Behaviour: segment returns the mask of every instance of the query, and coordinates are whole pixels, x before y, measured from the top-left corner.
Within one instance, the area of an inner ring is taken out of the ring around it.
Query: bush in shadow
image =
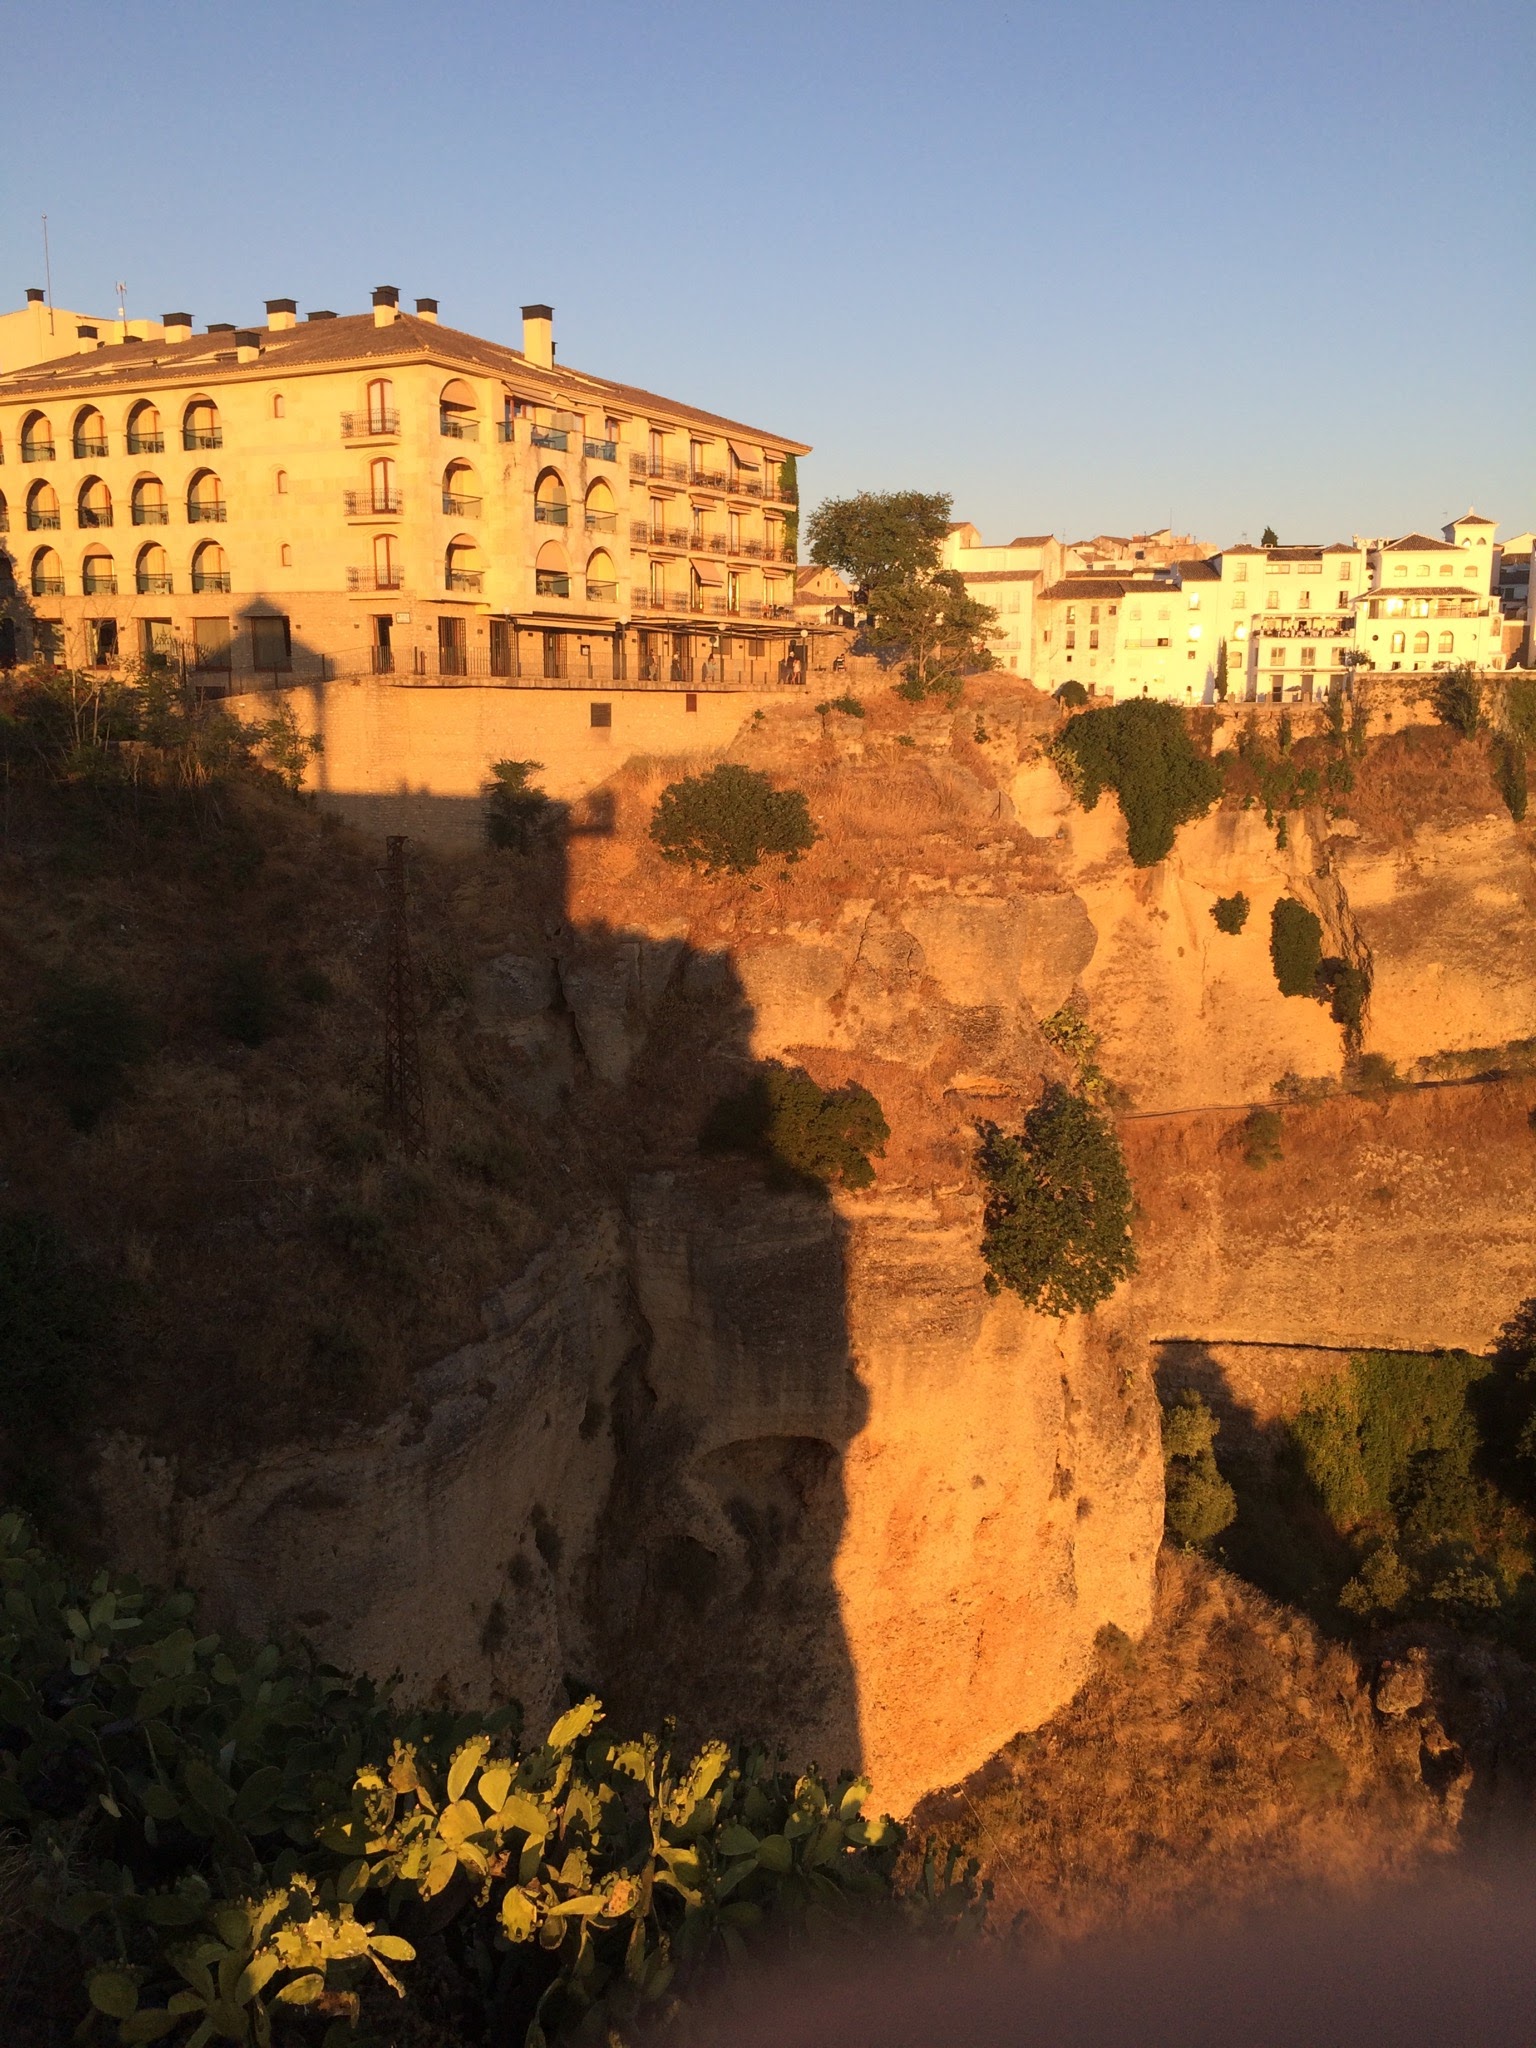
[[[543,763],[502,759],[491,764],[490,778],[483,787],[484,804],[483,823],[486,841],[492,848],[528,853],[555,816],[556,807],[545,793],[531,786],[530,777],[542,771]]]
[[[130,1070],[147,1059],[153,1043],[149,1025],[125,990],[114,982],[98,981],[66,973],[56,976],[36,1006],[24,1050],[25,1061],[62,1103],[77,1129],[90,1129],[127,1089]]]
[[[0,1424],[4,1447],[0,1470],[12,1498],[37,1506],[47,1493],[52,1454],[70,1426],[90,1415],[109,1333],[110,1303],[107,1289],[49,1216],[27,1211],[0,1216]]]
[[[278,982],[267,960],[260,954],[244,953],[230,956],[222,964],[215,979],[213,1009],[214,1022],[222,1034],[254,1049],[277,1032],[283,1014]]]
[[[721,1101],[712,1110],[700,1134],[700,1149],[707,1153],[746,1152],[767,1161],[774,1176],[783,1182],[862,1189],[876,1177],[870,1154],[881,1155],[891,1133],[876,1096],[854,1081],[834,1090],[823,1090],[804,1070],[769,1061],[753,1078],[746,1089]]]
[[[978,1164],[987,1189],[983,1250],[989,1292],[1008,1286],[1038,1311],[1054,1316],[1091,1310],[1137,1266],[1129,1228],[1134,1196],[1113,1124],[1080,1095],[1054,1082],[1025,1117],[1023,1133],[1012,1137],[990,1123],[979,1126]]]

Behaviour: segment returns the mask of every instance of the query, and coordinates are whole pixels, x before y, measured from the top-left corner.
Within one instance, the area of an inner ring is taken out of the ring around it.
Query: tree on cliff
[[[1054,1082],[1025,1117],[1022,1134],[1010,1136],[991,1123],[980,1125],[978,1163],[987,1188],[983,1250],[990,1292],[1010,1287],[1030,1306],[1052,1317],[1091,1310],[1137,1267],[1129,1229],[1133,1200],[1131,1185],[1113,1125],[1081,1096]]]
[[[1055,762],[1083,809],[1093,810],[1105,788],[1114,789],[1127,824],[1129,855],[1136,866],[1151,866],[1171,852],[1178,825],[1203,815],[1218,800],[1223,786],[1220,768],[1197,752],[1181,708],[1160,700],[1139,698],[1074,715],[1050,747]]]
[[[802,791],[775,789],[767,774],[726,762],[704,775],[687,777],[664,788],[653,816],[649,834],[665,860],[692,865],[706,873],[749,872],[768,853],[793,863],[814,844],[817,834]]]

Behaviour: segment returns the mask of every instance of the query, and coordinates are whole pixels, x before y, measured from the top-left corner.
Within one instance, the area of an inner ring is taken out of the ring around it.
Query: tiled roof
[[[254,364],[239,364],[229,333],[195,335],[183,343],[158,340],[112,344],[28,367],[0,380],[0,400],[45,396],[89,397],[110,390],[156,387],[167,382],[226,383],[312,369],[425,361],[505,377],[530,397],[553,403],[589,395],[641,413],[654,413],[753,437],[793,453],[809,453],[809,445],[637,388],[561,365],[549,371],[530,365],[520,351],[406,313],[382,327],[366,314],[303,322],[290,329],[259,329],[261,354]]]
[[[1220,570],[1214,561],[1204,558],[1177,562],[1171,565],[1183,582],[1215,582],[1220,580]]]
[[[1276,561],[1317,561],[1322,555],[1361,553],[1361,549],[1343,541],[1338,543],[1281,545],[1266,547],[1250,544],[1236,544],[1221,551],[1224,555],[1239,556],[1259,556]]]
[[[1036,548],[1049,545],[1055,537],[1050,534],[1018,536],[1007,544],[1012,547],[1025,547]]]
[[[1417,533],[1413,533],[1385,543],[1383,551],[1425,552],[1429,551],[1462,553],[1462,550],[1455,544]]]
[[[1041,572],[1037,569],[977,570],[966,570],[962,568],[959,572],[967,584],[1030,581],[1038,581]]]
[[[1094,599],[1123,597],[1133,590],[1142,591],[1168,590],[1171,586],[1150,584],[1130,584],[1120,579],[1099,577],[1090,578],[1078,576],[1064,578],[1039,593],[1041,602],[1059,599]]]

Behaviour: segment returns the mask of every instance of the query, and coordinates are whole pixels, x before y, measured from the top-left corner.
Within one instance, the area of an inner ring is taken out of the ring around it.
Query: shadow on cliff
[[[584,1572],[585,1637],[595,1669],[567,1676],[567,1692],[599,1689],[620,1724],[654,1726],[671,1715],[685,1734],[762,1737],[833,1771],[861,1763],[857,1690],[833,1572],[845,1523],[844,1452],[866,1423],[867,1399],[853,1369],[847,1318],[847,1228],[824,1187],[780,1184],[756,1158],[702,1156],[699,1135],[711,1108],[752,1079],[754,1014],[729,952],[698,950],[684,939],[561,918],[550,923],[558,996],[569,1029],[571,1078],[564,1105],[588,1180],[605,1190],[622,1215],[636,1340],[607,1398],[613,1474]],[[612,832],[614,812],[600,791],[563,817],[540,856],[511,856],[540,869],[546,903],[567,904],[565,849],[571,837]]]

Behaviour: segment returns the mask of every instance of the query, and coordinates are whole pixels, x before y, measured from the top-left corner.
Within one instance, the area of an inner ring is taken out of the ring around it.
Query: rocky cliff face
[[[1531,1281],[1532,1089],[1510,1081],[1289,1109],[1283,1163],[1260,1174],[1244,1164],[1235,1126],[1283,1075],[1338,1077],[1343,1036],[1319,1003],[1279,995],[1268,959],[1269,907],[1286,890],[1315,905],[1334,949],[1374,973],[1366,1043],[1402,1062],[1536,1034],[1531,840],[1496,809],[1390,836],[1306,817],[1281,852],[1258,812],[1221,809],[1188,829],[1160,868],[1131,869],[1114,803],[1077,812],[1038,745],[1054,713],[1028,690],[1000,688],[954,716],[881,702],[863,724],[792,710],[748,722],[733,751],[805,787],[825,838],[799,871],[759,883],[703,882],[662,867],[642,833],[666,767],[637,763],[610,784],[616,830],[573,841],[563,920],[544,952],[489,952],[476,968],[471,1007],[508,1086],[537,1118],[571,1114],[591,1176],[590,1214],[485,1306],[485,1338],[421,1373],[415,1401],[383,1428],[293,1450],[194,1495],[136,1444],[108,1446],[102,1488],[115,1538],[150,1570],[186,1572],[243,1624],[300,1623],[337,1659],[404,1673],[419,1691],[518,1694],[535,1718],[590,1683],[622,1714],[762,1731],[831,1766],[859,1761],[894,1810],[961,1775],[1072,1696],[1100,1629],[1144,1626],[1161,1528],[1161,1466],[1153,1375],[1166,1346],[1484,1345]],[[1102,1065],[1132,1103],[1122,1130],[1141,1205],[1141,1274],[1097,1317],[1054,1323],[983,1291],[972,1153],[977,1118],[1015,1122],[1046,1076],[1071,1073],[1039,1024],[1075,994],[1101,1038]],[[768,1188],[753,1167],[697,1158],[698,1109],[768,1055],[876,1090],[894,1133],[875,1188],[833,1201]],[[1254,907],[1242,935],[1219,934],[1209,906],[1241,888]]]

